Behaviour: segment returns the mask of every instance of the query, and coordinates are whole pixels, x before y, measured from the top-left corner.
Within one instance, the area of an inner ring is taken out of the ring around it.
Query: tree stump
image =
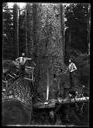
[[[31,116],[31,111],[32,113],[31,109],[28,109],[24,104],[17,100],[6,100],[2,102],[2,124],[3,126],[10,125],[23,125],[30,124]]]

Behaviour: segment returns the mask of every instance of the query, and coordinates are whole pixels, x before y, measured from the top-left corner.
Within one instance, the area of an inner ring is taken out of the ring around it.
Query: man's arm
[[[25,57],[26,60],[32,60],[32,58]]]
[[[18,62],[19,62],[20,58],[20,57],[15,60]]]

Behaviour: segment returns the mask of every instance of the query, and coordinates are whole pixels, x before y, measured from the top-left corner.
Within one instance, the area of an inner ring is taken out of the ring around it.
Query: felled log
[[[67,99],[61,100],[63,99],[58,99],[59,103],[64,103],[62,104],[69,103],[81,102],[85,102],[89,101],[89,97],[83,97],[79,98],[75,98]]]
[[[69,104],[79,102],[79,103],[82,102],[88,102],[89,101],[89,97],[81,97],[83,98],[79,98],[65,99],[60,98],[56,99],[52,99],[47,102],[39,102],[35,104],[34,105],[35,109],[36,107],[39,108],[54,108],[57,102],[57,104]]]

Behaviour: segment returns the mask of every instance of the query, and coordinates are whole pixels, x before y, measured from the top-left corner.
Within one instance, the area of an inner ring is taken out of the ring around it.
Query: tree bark
[[[14,22],[14,42],[16,45],[16,57],[19,57],[19,12],[18,7],[15,3],[14,7],[13,12],[14,10],[14,20],[13,18]]]
[[[37,16],[37,4],[34,3],[33,6],[33,39],[34,47],[33,45],[34,51],[33,55],[34,53],[34,59],[37,60],[37,19],[38,21]]]

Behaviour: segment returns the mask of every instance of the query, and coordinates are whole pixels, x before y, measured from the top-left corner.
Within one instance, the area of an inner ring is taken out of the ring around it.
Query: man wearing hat
[[[24,76],[25,70],[25,64],[27,60],[33,60],[31,58],[25,57],[25,53],[22,53],[22,56],[17,58],[16,61],[18,64],[19,62],[20,75],[23,76]]]

